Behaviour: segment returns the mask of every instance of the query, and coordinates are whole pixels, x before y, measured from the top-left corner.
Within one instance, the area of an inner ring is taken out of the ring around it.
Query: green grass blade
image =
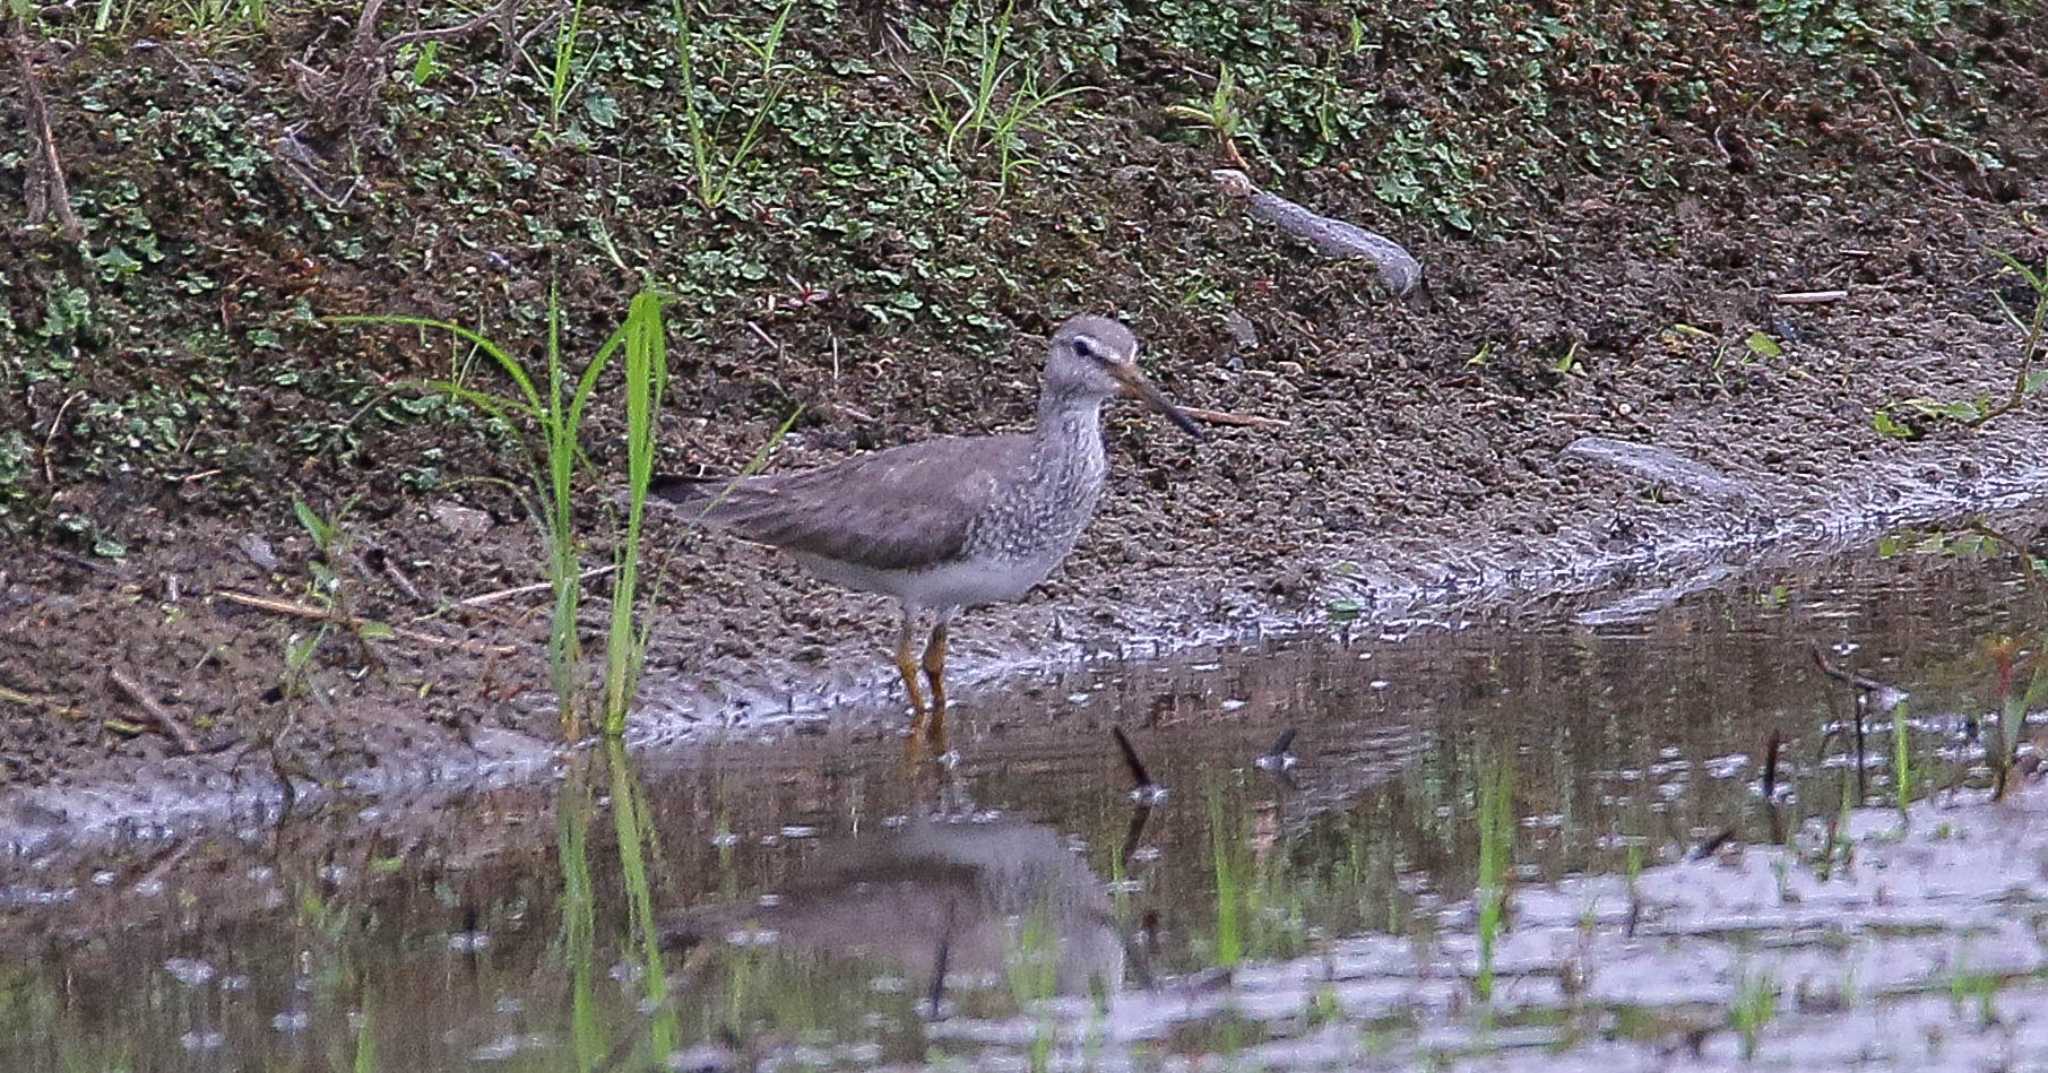
[[[633,613],[637,587],[646,492],[652,478],[655,449],[655,423],[667,362],[661,299],[650,289],[643,289],[633,300],[623,329],[627,389],[628,511],[625,534],[614,556],[618,566],[615,576],[607,654],[606,695],[606,733],[614,737],[622,734],[639,678],[645,633],[634,628]]]
[[[535,411],[541,410],[541,399],[530,378],[520,363],[492,340],[469,328],[450,322],[428,318],[398,315],[347,315],[324,318],[328,324],[348,324],[402,326],[438,329],[456,335],[483,350],[512,378]]]

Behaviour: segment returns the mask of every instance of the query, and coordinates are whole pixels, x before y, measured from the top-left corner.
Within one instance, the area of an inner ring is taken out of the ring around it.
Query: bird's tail
[[[734,479],[729,476],[689,476],[674,474],[659,474],[651,479],[648,489],[648,497],[680,505],[706,505],[713,501]]]

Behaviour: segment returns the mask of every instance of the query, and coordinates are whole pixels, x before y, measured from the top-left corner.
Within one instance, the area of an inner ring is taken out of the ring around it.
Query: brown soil
[[[988,682],[1021,663],[1130,652],[1247,629],[1413,613],[1557,588],[1598,557],[1748,539],[1789,518],[1822,528],[1851,502],[1872,518],[1910,489],[1925,516],[2040,480],[2040,405],[1972,432],[1937,426],[1916,443],[1874,433],[1872,409],[1905,396],[1970,397],[2008,389],[2020,348],[1992,293],[2022,300],[1984,248],[2048,256],[2042,187],[2025,183],[2048,150],[2036,75],[2015,66],[2029,93],[1978,102],[2020,181],[1980,182],[1852,137],[1717,153],[1713,127],[1689,120],[1663,132],[1703,161],[1683,190],[1646,190],[1625,179],[1578,173],[1518,195],[1516,224],[1483,241],[1406,227],[1318,168],[1274,189],[1404,240],[1428,269],[1431,295],[1399,304],[1374,290],[1369,265],[1326,262],[1254,227],[1209,185],[1212,150],[1121,130],[1113,223],[1058,309],[1002,309],[1016,332],[1001,363],[830,305],[771,321],[786,349],[769,349],[737,320],[678,348],[679,372],[663,435],[672,461],[739,467],[770,437],[792,398],[810,405],[771,463],[793,469],[932,434],[1012,428],[1028,419],[1041,332],[1069,306],[1117,311],[1147,339],[1150,371],[1182,403],[1287,421],[1285,428],[1215,428],[1201,444],[1127,406],[1109,424],[1115,474],[1102,514],[1065,568],[1022,605],[969,613],[955,630],[957,679]],[[497,485],[465,479],[419,494],[393,478],[425,449],[472,450],[434,427],[370,424],[351,462],[258,457],[247,472],[166,484],[55,470],[48,507],[129,539],[125,558],[96,557],[45,529],[13,539],[0,571],[0,794],[11,790],[16,821],[49,827],[197,799],[276,801],[280,774],[301,788],[418,781],[486,762],[540,763],[559,732],[544,660],[545,593],[440,612],[445,604],[541,581],[541,542],[516,500]],[[656,531],[659,622],[643,698],[646,736],[819,710],[895,732],[883,605],[806,580],[771,552],[665,528]],[[413,631],[371,641],[331,628],[296,686],[285,653],[320,624],[228,593],[311,608],[312,543],[290,516],[285,487],[328,509],[359,495],[335,569],[346,613]],[[1685,497],[1559,453],[1586,433],[1666,446],[1755,484],[1747,510]],[[439,307],[422,282],[396,261],[329,268],[301,290],[321,313]],[[1240,350],[1220,311],[1179,305],[1144,267],[1191,243],[1206,251],[1261,341]],[[432,369],[446,354],[409,333],[360,333],[349,362],[391,346],[391,376]],[[28,389],[30,443],[63,450],[52,393]],[[174,716],[205,756],[181,757],[116,672]],[[215,274],[275,269],[278,250],[220,250]],[[510,452],[454,470],[523,481]],[[1846,288],[1831,304],[1780,304],[1774,293]],[[1754,354],[1744,340],[1759,330],[1784,347],[1782,358]],[[594,639],[606,612],[600,580],[584,616]],[[609,283],[595,270],[577,299],[594,309]],[[617,423],[600,416],[590,440],[609,445]],[[250,409],[303,405],[279,390]],[[98,798],[25,793],[92,786]],[[1031,280],[1059,279],[1058,265],[1031,264]]]

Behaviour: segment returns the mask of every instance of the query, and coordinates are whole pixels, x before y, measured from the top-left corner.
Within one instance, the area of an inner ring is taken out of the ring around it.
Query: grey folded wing
[[[995,499],[1009,455],[1002,447],[1016,437],[934,440],[855,457],[833,465],[799,473],[744,478],[709,506],[702,520],[751,541],[877,570],[913,569],[953,560],[964,552],[974,523]]]

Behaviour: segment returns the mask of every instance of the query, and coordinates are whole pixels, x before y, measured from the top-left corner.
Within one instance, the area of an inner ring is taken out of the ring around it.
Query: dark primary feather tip
[[[654,476],[650,481],[647,493],[650,498],[677,503],[689,503],[715,495],[719,488],[729,482],[730,478],[665,474]]]

